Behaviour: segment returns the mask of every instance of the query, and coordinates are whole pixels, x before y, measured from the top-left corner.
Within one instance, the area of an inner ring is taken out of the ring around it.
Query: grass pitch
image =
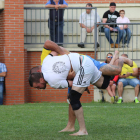
[[[68,136],[72,132],[58,133],[58,131],[62,129],[66,126],[68,118],[68,103],[32,103],[34,104],[29,103],[29,104],[20,105],[6,106],[0,106],[0,140],[133,140],[140,139],[140,104],[128,103],[117,104],[103,103],[82,103],[83,107],[85,119],[86,127],[89,134],[88,136]],[[75,123],[76,133],[79,129],[78,123]]]

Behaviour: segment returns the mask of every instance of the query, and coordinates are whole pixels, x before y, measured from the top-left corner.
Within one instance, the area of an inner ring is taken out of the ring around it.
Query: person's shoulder
[[[7,66],[3,63],[0,63],[1,66]]]
[[[118,16],[119,18],[120,16],[118,10],[117,12],[116,10],[114,14]]]
[[[81,15],[81,16],[85,16],[86,14],[86,12],[82,12]]]
[[[110,13],[110,10],[107,10],[107,11],[103,13],[106,14]]]
[[[119,12],[117,11],[114,12],[117,14],[119,14]]]
[[[129,18],[124,16],[125,19],[129,20]]]
[[[133,68],[137,68],[137,64],[133,61]]]

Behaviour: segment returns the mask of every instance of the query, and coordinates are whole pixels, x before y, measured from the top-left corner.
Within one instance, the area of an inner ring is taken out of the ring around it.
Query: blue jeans
[[[2,81],[0,81],[0,105],[3,105],[3,94],[4,86],[4,82]]]
[[[119,79],[118,83],[121,82],[123,83],[123,87],[128,86],[126,85],[131,85],[133,87],[137,87],[135,86],[139,85],[139,80],[137,78],[129,79],[121,78],[123,79]]]
[[[111,29],[108,28],[106,28],[104,29],[105,35],[109,43],[112,44],[114,43],[111,37],[111,33],[114,32],[109,30]],[[118,30],[117,38],[116,43],[117,44],[119,44],[122,38],[123,32],[123,30],[119,30],[121,29],[119,27],[115,27],[113,28]]]
[[[50,31],[50,35],[51,41],[52,41],[56,43],[63,44],[63,31],[64,21],[54,22],[56,21],[50,21],[49,23],[48,21]]]
[[[129,44],[131,37],[131,31],[128,27],[127,29],[124,29],[123,31],[122,44],[126,44],[125,43]],[[127,41],[126,39],[127,36]]]

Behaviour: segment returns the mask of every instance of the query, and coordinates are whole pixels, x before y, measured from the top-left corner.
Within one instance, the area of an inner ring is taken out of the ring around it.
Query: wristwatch
[[[59,8],[61,5],[62,4],[59,4]]]

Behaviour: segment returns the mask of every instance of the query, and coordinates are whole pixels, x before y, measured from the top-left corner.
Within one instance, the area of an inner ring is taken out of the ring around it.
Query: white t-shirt
[[[122,19],[122,17],[118,17],[116,21],[116,23],[130,23],[130,20],[128,18],[124,16]],[[119,27],[123,27],[125,25],[118,25]]]
[[[72,67],[75,73],[77,73],[80,67],[80,55],[77,53],[71,53],[67,55],[69,56],[71,63]]]
[[[95,18],[95,11],[93,10],[91,10],[90,14],[87,14],[86,11],[81,14],[80,17],[79,23],[81,23],[85,25],[86,27],[90,27],[94,26]],[[97,22],[101,22],[101,20],[97,12]]]
[[[54,56],[48,55],[44,60],[43,62],[41,71],[42,71],[45,81],[49,83],[48,84],[52,87],[57,89],[66,88],[68,87],[68,81],[66,80],[69,72],[71,68],[69,57],[66,55],[58,56]]]

